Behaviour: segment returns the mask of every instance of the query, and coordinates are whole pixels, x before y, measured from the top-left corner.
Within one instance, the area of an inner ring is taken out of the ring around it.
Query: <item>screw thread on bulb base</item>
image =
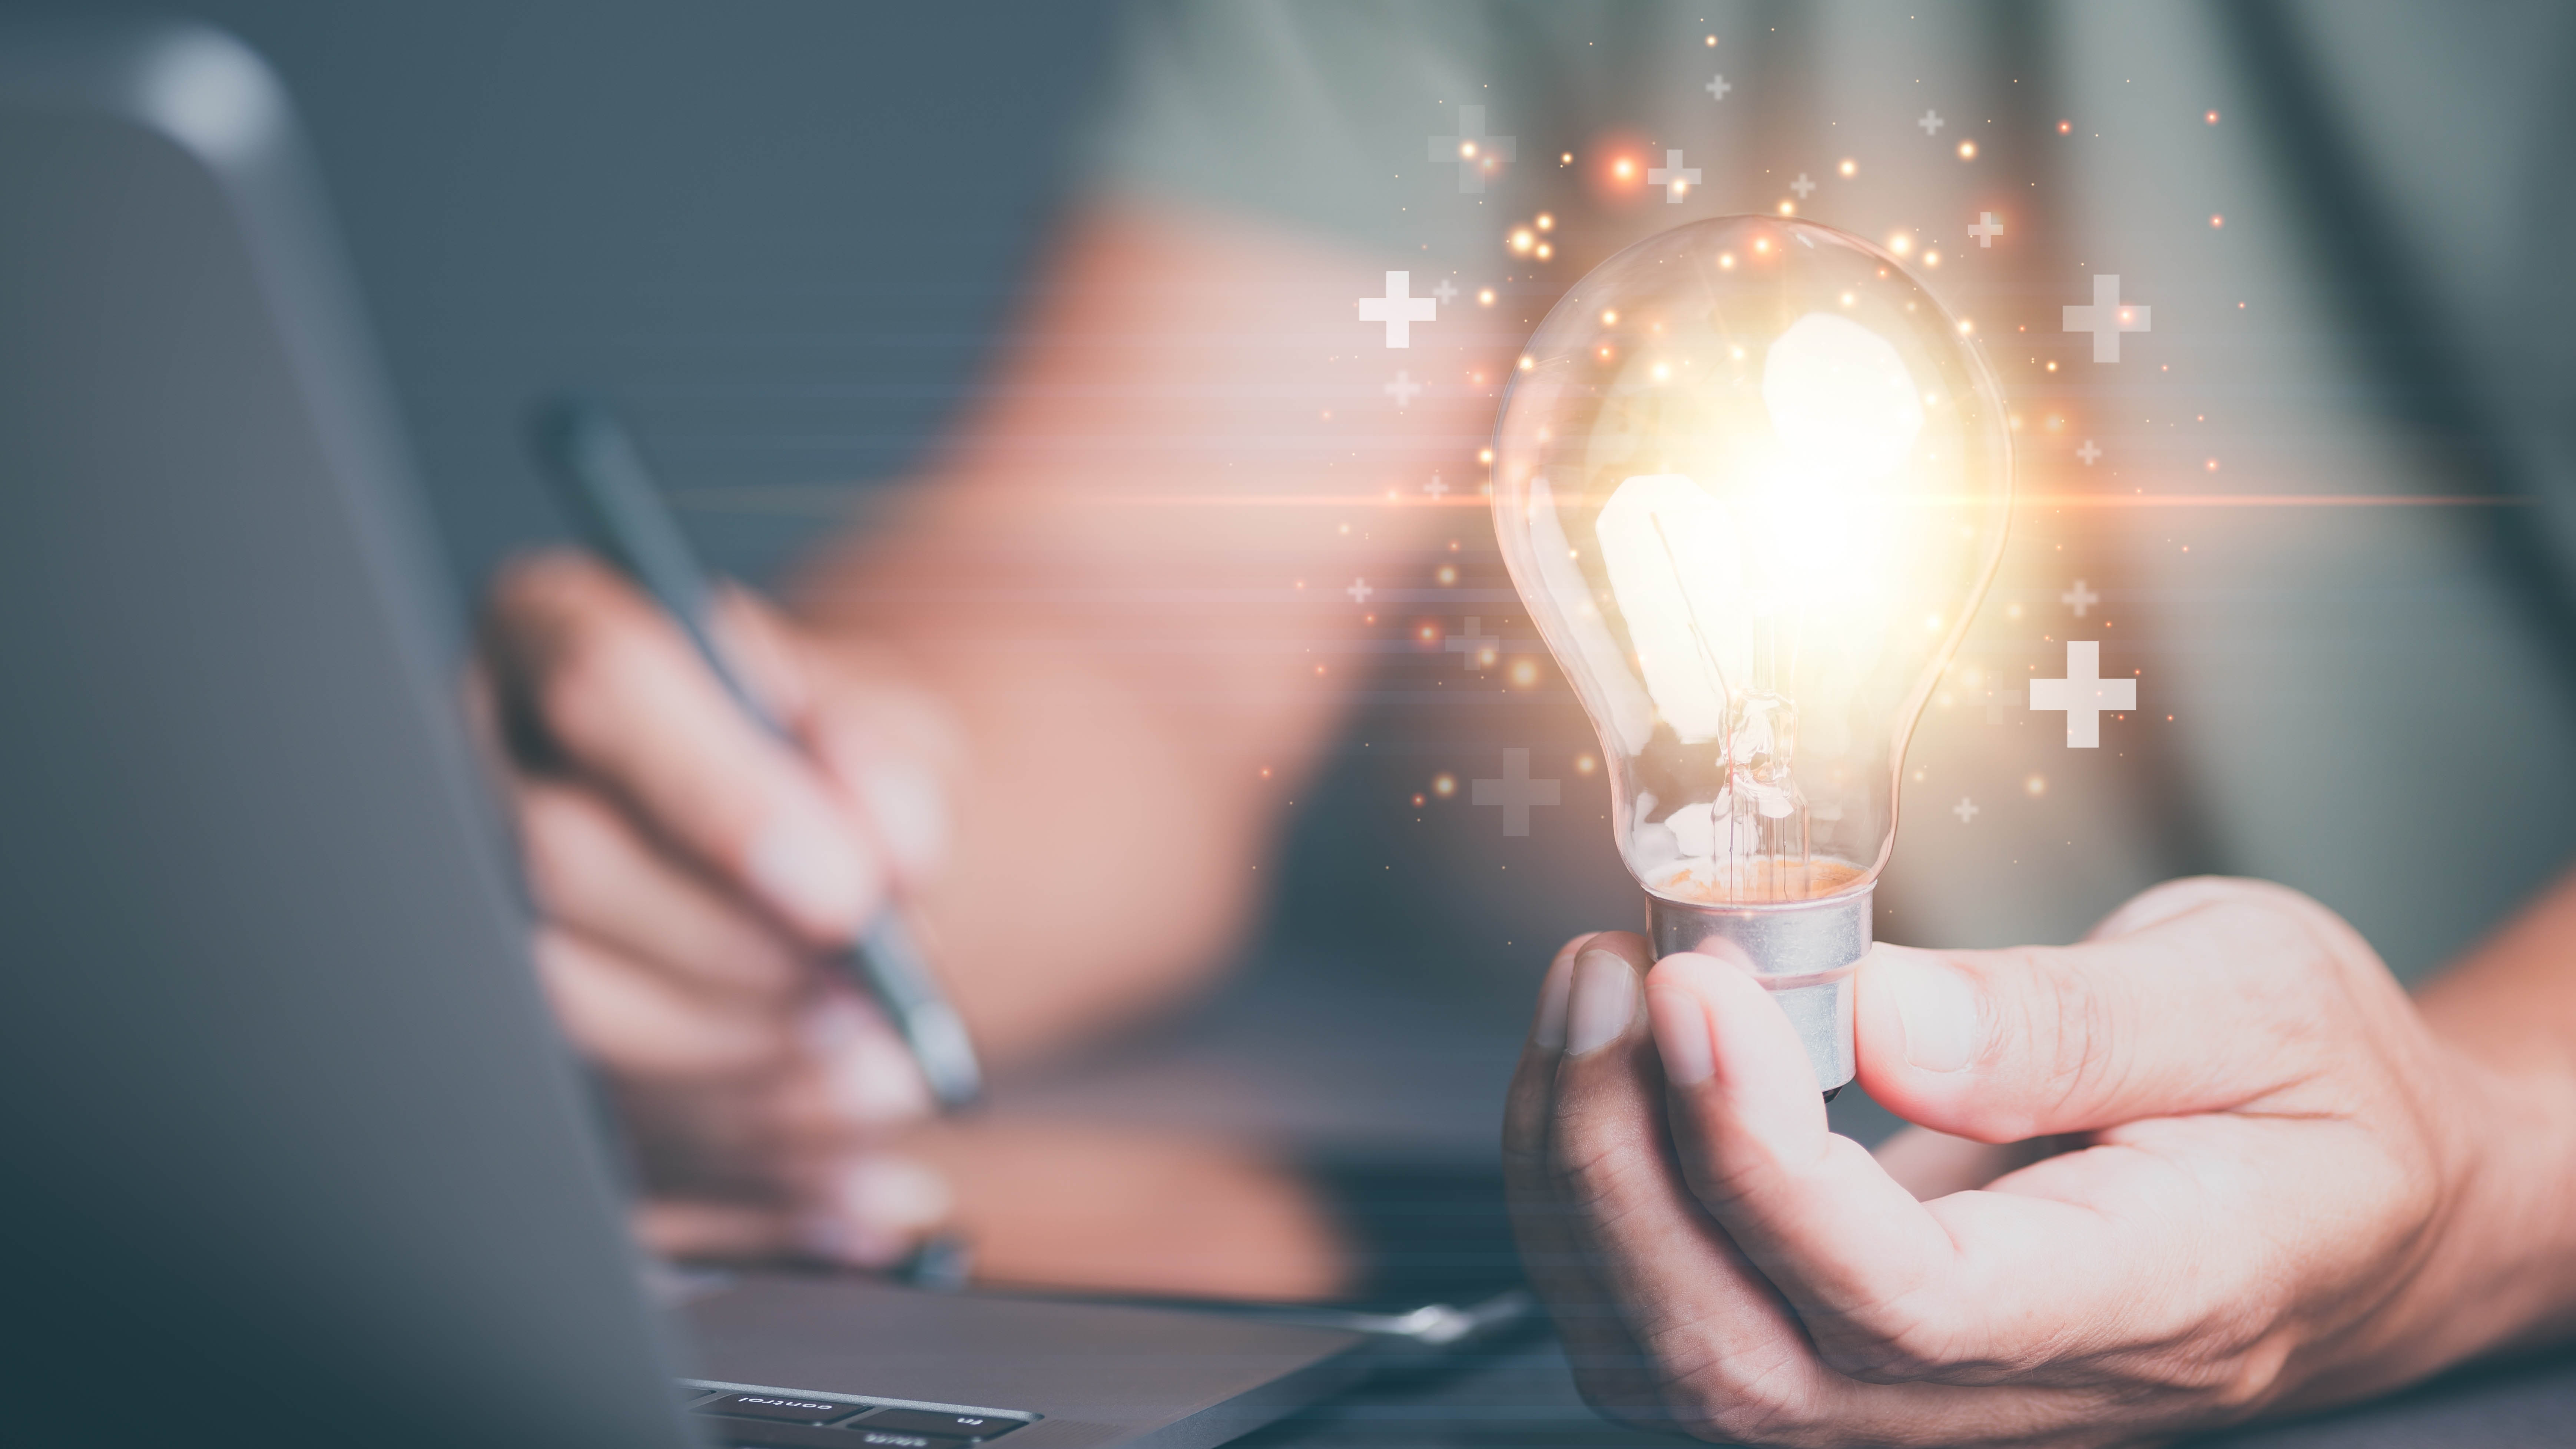
[[[1829,1099],[1856,1076],[1852,976],[1873,942],[1870,888],[1822,900],[1776,905],[1725,907],[1648,896],[1648,937],[1656,958],[1689,951],[1709,954],[1745,965],[1775,997],[1805,1046],[1820,1089]]]

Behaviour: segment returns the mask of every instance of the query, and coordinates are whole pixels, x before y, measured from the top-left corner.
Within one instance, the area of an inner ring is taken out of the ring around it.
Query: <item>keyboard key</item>
[[[952,1436],[941,1436],[872,1428],[865,1422],[848,1426],[857,1442],[880,1449],[963,1449],[970,1441]]]
[[[994,1438],[1021,1426],[1024,1421],[997,1416],[961,1414],[903,1409],[885,1409],[872,1414],[852,1427],[982,1440]]]
[[[849,1417],[860,1411],[863,1406],[848,1403],[745,1393],[731,1393],[695,1407],[697,1412],[801,1424],[821,1424]]]

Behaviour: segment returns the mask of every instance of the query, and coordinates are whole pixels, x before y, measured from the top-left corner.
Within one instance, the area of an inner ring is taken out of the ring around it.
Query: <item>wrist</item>
[[[2442,1135],[2445,1189],[2432,1252],[2405,1299],[2409,1310],[2391,1316],[2414,1344],[2392,1350],[2418,1360],[2408,1378],[2420,1377],[2466,1359],[2559,1340],[2576,1330],[2576,1218],[2566,1208],[2576,1197],[2576,1074],[2559,1063],[2495,1065],[2456,1042],[2436,1040],[2449,1087],[2431,1121]]]

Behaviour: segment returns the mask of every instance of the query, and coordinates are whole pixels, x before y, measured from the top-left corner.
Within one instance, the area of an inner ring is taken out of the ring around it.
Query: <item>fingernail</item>
[[[1531,1033],[1532,1044],[1546,1050],[1559,1051],[1565,1046],[1570,993],[1574,975],[1573,960],[1569,958],[1554,964],[1543,981],[1537,1010]]]
[[[943,1178],[923,1164],[903,1157],[875,1156],[859,1160],[845,1169],[837,1186],[840,1205],[851,1219],[913,1234],[935,1227],[947,1218],[953,1199]]]
[[[825,999],[809,1020],[807,1034],[821,1061],[827,1094],[834,1105],[852,1124],[870,1126],[916,1119],[929,1113],[933,1104],[927,1085],[905,1046],[880,1015],[854,1001],[838,996]]]
[[[916,878],[932,873],[944,857],[948,838],[948,806],[937,778],[926,769],[900,764],[877,764],[861,772],[860,789],[872,821],[888,849],[902,865],[908,876]]]
[[[1894,1000],[1904,1032],[1906,1061],[1918,1069],[1940,1073],[1958,1072],[1968,1066],[1976,1054],[1979,1036],[1979,1014],[1975,989],[1958,971],[1925,956],[1887,954],[1882,955],[1878,970]]]
[[[1638,988],[1634,969],[1624,959],[1606,950],[1589,950],[1578,956],[1573,972],[1566,1035],[1566,1052],[1576,1057],[1598,1049],[1619,1038],[1635,1015]]]
[[[819,804],[793,795],[778,807],[752,847],[745,868],[753,884],[799,925],[823,929],[855,929],[868,901],[865,859],[845,832]]]
[[[946,1219],[953,1201],[944,1180],[925,1167],[906,1158],[868,1158],[847,1166],[826,1189],[827,1205],[805,1216],[797,1225],[796,1236],[801,1246],[812,1255],[854,1267],[885,1267],[900,1260],[928,1232]]]
[[[1667,1081],[1675,1086],[1696,1086],[1714,1075],[1713,1035],[1706,1008],[1692,991],[1679,985],[1664,985],[1647,993],[1650,1020]]]

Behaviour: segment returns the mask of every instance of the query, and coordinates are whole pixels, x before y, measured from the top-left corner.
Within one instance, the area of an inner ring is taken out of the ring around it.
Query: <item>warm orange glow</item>
[[[1965,161],[1975,160],[1977,153],[1977,145],[1972,141],[1961,141],[1957,148],[1957,154],[1960,160]]]
[[[1847,179],[1857,174],[1857,163],[1855,159],[1845,158],[1838,165],[1838,173]]]

